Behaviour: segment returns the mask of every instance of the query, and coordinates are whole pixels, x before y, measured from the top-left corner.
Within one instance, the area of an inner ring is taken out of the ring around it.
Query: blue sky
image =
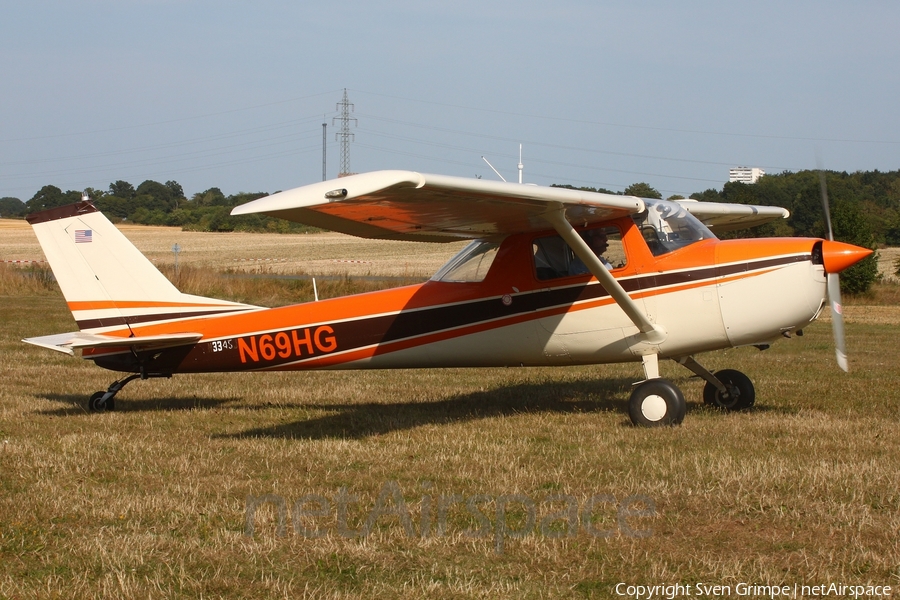
[[[814,168],[817,154],[828,169],[845,170],[900,170],[900,2],[842,2],[620,1],[498,2],[461,0],[438,4],[410,0],[323,2],[167,0],[0,0],[0,195],[28,199],[46,183],[65,189],[107,188],[112,181],[176,180],[188,195],[216,186],[228,193],[283,190],[322,180],[322,122],[327,122],[327,177],[337,176],[339,151],[332,119],[345,87],[355,108],[351,162],[353,172],[395,168],[473,177],[497,178],[480,157],[486,156],[509,181],[517,179],[518,145],[523,144],[526,182],[601,186],[617,191],[642,180],[670,196],[721,187],[731,166],[759,166],[770,172]]]

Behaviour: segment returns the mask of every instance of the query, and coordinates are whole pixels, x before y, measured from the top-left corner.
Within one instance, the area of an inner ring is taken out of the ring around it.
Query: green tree
[[[833,203],[831,218],[835,239],[874,250],[876,249],[875,241],[866,219],[861,210],[858,202],[842,200]],[[866,293],[878,278],[877,251],[865,259],[840,273],[841,290],[846,293],[853,294]]]
[[[171,198],[174,203],[174,210],[177,210],[179,207],[186,199],[182,186],[173,180],[169,180],[164,185],[170,190]]]
[[[647,198],[662,199],[662,196],[660,192],[653,188],[648,183],[640,182],[631,185],[624,190],[624,195],[636,196],[640,198]]]
[[[168,188],[171,194],[171,198],[180,199],[185,198],[184,192],[182,186],[175,181],[171,180],[165,183],[166,188]]]
[[[213,187],[203,192],[199,192],[194,194],[191,200],[196,206],[223,206],[227,204],[225,196],[219,188]]]
[[[58,187],[50,185],[46,185],[34,195],[31,199],[26,202],[26,214],[29,214],[77,202],[81,199],[81,192],[71,190],[64,193]]]
[[[785,179],[786,193],[789,197],[789,206],[787,206],[791,213],[789,224],[798,236],[824,237],[825,231],[821,190],[818,173],[811,171],[803,171]]]
[[[689,196],[689,198],[700,201],[705,202],[722,202],[723,200],[718,190],[712,189],[708,189],[703,192],[694,193]]]
[[[109,194],[107,194],[98,199],[94,200],[94,205],[102,212],[114,221],[117,219],[121,220],[129,217],[134,210],[133,199],[129,198],[128,199]]]
[[[885,239],[884,240],[887,245],[894,246],[900,246],[900,211],[891,211],[886,217]]]
[[[122,180],[118,180],[110,184],[109,189],[109,194],[118,198],[127,199],[132,199],[135,195],[135,189],[132,184]]]
[[[757,184],[748,184],[741,182],[729,182],[724,184],[720,197],[722,202],[736,204],[752,205],[760,203],[756,192],[759,188],[756,187]]]
[[[551,184],[551,187],[593,192],[613,195],[617,195],[617,193],[608,189],[600,187],[595,188],[583,186],[581,187],[577,187],[567,184]]]
[[[143,203],[151,205],[152,209],[160,209],[167,211],[174,207],[175,203],[173,197],[172,189],[166,185],[152,180],[148,180],[141,183],[136,190],[136,196],[149,196],[152,200]]]
[[[4,197],[0,199],[0,218],[19,218],[23,216],[26,210],[26,204],[19,199],[12,197]]]

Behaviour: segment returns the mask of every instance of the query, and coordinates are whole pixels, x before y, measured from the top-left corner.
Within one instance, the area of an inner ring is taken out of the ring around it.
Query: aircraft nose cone
[[[823,261],[826,273],[838,273],[851,266],[870,255],[874,251],[872,250],[841,242],[824,240],[822,244]]]

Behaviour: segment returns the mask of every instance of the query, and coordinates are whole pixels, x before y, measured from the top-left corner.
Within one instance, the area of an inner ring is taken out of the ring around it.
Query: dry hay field
[[[703,356],[708,368],[739,368],[755,380],[758,406],[743,414],[719,414],[699,402],[702,385],[679,366],[665,362],[661,370],[685,390],[689,414],[681,427],[653,431],[629,426],[625,405],[639,366],[200,375],[134,382],[119,395],[115,413],[88,414],[86,395],[109,384],[116,375],[71,357],[23,344],[22,337],[69,331],[74,325],[59,291],[42,279],[0,264],[0,598],[627,598],[628,586],[691,585],[691,598],[710,585],[730,586],[732,597],[771,597],[771,588],[741,586],[888,585],[900,589],[900,368],[897,350],[900,316],[896,305],[864,298],[847,307],[850,374],[835,369],[829,324],[815,323],[800,337],[779,341],[770,350],[738,349]],[[371,260],[366,272],[425,277],[454,249],[416,245],[412,262],[387,247],[327,234],[312,236],[194,234],[155,228],[126,228],[125,233],[157,261],[171,260],[170,245],[180,243],[183,262],[226,271],[240,258],[290,257],[286,272],[313,272],[339,259]],[[41,258],[26,228],[0,225],[0,260]],[[239,293],[281,299],[296,289],[241,289]]]
[[[119,229],[156,265],[163,269],[174,266],[175,254],[172,249],[175,244],[179,245],[178,261],[180,266],[229,271],[237,273],[265,273],[279,275],[304,274],[314,276],[386,276],[424,279],[432,275],[448,258],[463,247],[464,243],[438,244],[364,240],[336,233],[290,234],[246,233],[242,232],[224,233],[190,232],[177,228],[134,225],[120,225]],[[0,260],[35,260],[43,258],[41,249],[29,226],[22,220],[0,219]]]

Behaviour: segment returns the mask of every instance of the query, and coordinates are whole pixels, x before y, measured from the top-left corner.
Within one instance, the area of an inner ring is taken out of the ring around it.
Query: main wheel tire
[[[730,369],[726,369],[714,373],[715,377],[724,384],[727,389],[727,393],[722,393],[712,384],[707,382],[703,391],[703,399],[706,404],[729,412],[744,410],[751,407],[755,401],[755,390],[751,380],[746,375],[739,371]]]
[[[106,392],[102,391],[98,391],[91,395],[88,404],[89,410],[93,412],[108,411],[114,410],[114,396],[110,397],[104,403],[102,400]]]
[[[629,414],[633,424],[648,427],[655,427],[680,424],[683,420],[686,413],[686,402],[680,389],[666,379],[652,379],[642,383],[634,389],[629,400]]]

